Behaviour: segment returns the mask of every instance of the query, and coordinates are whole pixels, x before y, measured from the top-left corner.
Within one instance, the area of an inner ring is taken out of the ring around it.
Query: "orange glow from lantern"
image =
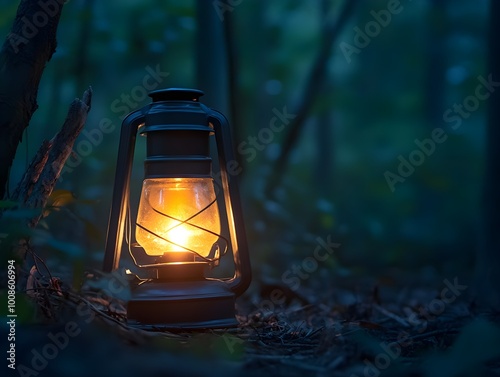
[[[136,239],[148,255],[159,256],[169,253],[189,252],[193,251],[203,257],[208,257],[214,243],[216,243],[221,230],[219,213],[215,198],[214,184],[212,178],[155,178],[153,179],[144,179],[137,218]]]

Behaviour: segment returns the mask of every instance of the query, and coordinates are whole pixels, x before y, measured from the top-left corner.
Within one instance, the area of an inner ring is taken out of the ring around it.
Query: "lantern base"
[[[154,280],[143,284],[132,291],[132,296],[127,308],[127,320],[130,325],[150,330],[177,329],[220,328],[234,327],[238,325],[235,315],[235,297],[224,282],[219,280],[205,280],[181,282],[175,281]]]

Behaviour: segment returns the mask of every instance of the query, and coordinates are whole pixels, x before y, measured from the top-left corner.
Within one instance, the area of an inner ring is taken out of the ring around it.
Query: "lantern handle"
[[[122,124],[120,135],[119,148],[115,176],[113,192],[108,229],[107,234],[103,268],[103,272],[110,272],[118,268],[122,248],[127,212],[127,199],[129,195],[130,187],[130,179],[136,139],[138,129],[144,122],[144,115],[145,107],[127,115]]]
[[[237,296],[241,295],[248,287],[251,281],[251,269],[245,229],[242,214],[239,190],[237,185],[235,173],[232,177],[228,172],[228,164],[234,164],[236,161],[232,147],[232,142],[229,125],[227,120],[223,114],[215,110],[207,108],[209,116],[209,122],[213,124],[216,140],[219,163],[221,176],[220,181],[224,196],[225,206],[228,222],[231,243],[235,268],[234,276],[225,282],[229,285],[229,289]]]

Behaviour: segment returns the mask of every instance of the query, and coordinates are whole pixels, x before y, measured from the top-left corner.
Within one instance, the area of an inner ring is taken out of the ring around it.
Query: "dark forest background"
[[[151,68],[165,73],[156,87],[196,87],[206,92],[203,102],[220,110],[231,118],[236,147],[243,169],[240,175],[248,234],[255,268],[259,270],[268,265],[278,273],[294,258],[303,257],[315,244],[315,237],[330,235],[342,245],[328,274],[381,272],[393,268],[416,272],[430,268],[439,273],[471,272],[480,238],[481,200],[485,162],[485,140],[488,100],[480,101],[478,108],[457,124],[450,114],[443,120],[446,111],[475,93],[480,77],[488,78],[488,1],[401,1],[402,12],[392,15],[392,19],[366,47],[356,50],[356,26],[363,30],[373,18],[371,11],[387,10],[387,1],[360,1],[332,43],[330,26],[339,18],[341,1],[242,1],[220,8],[207,1],[111,1],[103,2],[74,0],[65,5],[59,26],[57,50],[45,69],[38,95],[39,106],[20,144],[10,177],[10,191],[14,189],[42,141],[56,133],[64,119],[69,102],[91,85],[94,95],[87,122],[57,188],[70,191],[86,203],[76,211],[85,222],[62,222],[55,218],[51,234],[59,243],[81,251],[80,255],[98,261],[102,255],[116,160],[120,125],[123,115],[148,103],[142,81]],[[446,138],[403,183],[391,176],[389,185],[387,171],[399,175],[400,156],[407,160],[412,152],[418,149],[415,140],[429,139],[434,129],[443,128]],[[296,139],[289,143],[292,121],[277,132],[260,132],[283,109],[301,118]],[[17,8],[17,1],[3,5],[0,20],[1,35],[7,35]],[[143,153],[138,152],[134,185],[141,185]],[[110,133],[94,132],[105,118],[112,122]],[[227,33],[231,44],[232,70],[228,70]],[[321,74],[312,72],[319,64]],[[95,230],[90,237],[87,227]]]
[[[378,0],[345,2],[332,0],[236,1],[70,0],[64,7],[57,32],[58,47],[43,74],[38,93],[39,107],[26,130],[11,169],[7,194],[12,193],[42,142],[60,130],[70,102],[90,85],[93,89],[92,106],[84,129],[76,142],[51,200],[65,204],[63,210],[51,211],[32,240],[49,267],[63,269],[77,287],[84,270],[101,267],[117,153],[120,125],[125,114],[149,103],[144,87],[145,76],[154,77],[147,83],[157,89],[171,87],[199,88],[206,92],[200,101],[225,113],[231,122],[235,147],[241,168],[239,178],[255,282],[249,292],[255,306],[257,291],[267,284],[285,284],[283,274],[312,255],[320,238],[341,244],[334,253],[301,283],[305,290],[335,289],[337,283],[355,291],[368,278],[400,292],[415,286],[441,288],[443,280],[457,277],[481,295],[481,286],[498,289],[498,260],[496,200],[497,158],[494,149],[497,131],[495,80],[497,49],[493,39],[495,3],[484,0]],[[15,17],[18,1],[0,0],[0,36],[7,36]],[[145,142],[138,140],[131,190],[137,196],[142,182]],[[24,220],[11,216],[1,230],[4,246]],[[99,130],[104,121],[107,125],[106,132]]]

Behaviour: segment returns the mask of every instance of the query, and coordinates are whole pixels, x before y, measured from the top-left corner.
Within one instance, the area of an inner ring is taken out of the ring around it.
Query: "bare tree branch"
[[[339,15],[336,19],[325,22],[325,23],[320,35],[324,36],[323,41],[311,69],[310,74],[301,96],[302,101],[297,107],[297,115],[292,121],[289,127],[289,131],[282,145],[282,151],[275,164],[272,176],[268,182],[266,193],[268,197],[272,197],[274,190],[280,183],[288,161],[291,150],[296,143],[302,128],[313,105],[321,92],[321,87],[327,74],[328,61],[333,43],[344,27],[357,4],[358,0],[346,0],[344,3]]]

